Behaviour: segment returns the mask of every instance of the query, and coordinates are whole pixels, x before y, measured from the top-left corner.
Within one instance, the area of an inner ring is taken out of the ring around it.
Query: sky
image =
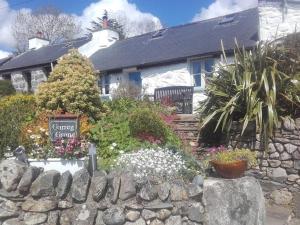
[[[7,56],[13,48],[15,41],[11,34],[11,26],[18,10],[32,11],[41,7],[49,5],[59,8],[62,12],[73,15],[80,24],[85,28],[89,26],[90,21],[98,17],[102,16],[104,9],[114,13],[114,15],[123,17],[133,26],[138,26],[133,29],[139,29],[141,24],[154,23],[158,30],[161,26],[168,27],[211,18],[232,13],[257,6],[257,0],[0,0],[0,58]]]

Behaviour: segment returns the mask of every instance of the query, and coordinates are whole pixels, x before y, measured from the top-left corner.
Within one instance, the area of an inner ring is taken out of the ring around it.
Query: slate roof
[[[238,42],[246,47],[254,46],[258,40],[259,17],[257,8],[253,8],[248,10],[225,16],[188,24],[169,28],[161,31],[161,36],[158,32],[153,32],[115,42],[114,44],[107,48],[99,50],[90,57],[94,65],[95,69],[102,71],[107,71],[129,67],[150,65],[182,59],[193,56],[219,52],[221,48],[220,41],[222,38],[224,45],[226,51],[234,48],[234,38],[237,38]],[[153,38],[153,35],[158,36]]]
[[[9,61],[3,64],[0,68],[0,72],[30,67],[34,66],[43,65],[56,61],[57,59],[63,55],[68,52],[69,49],[73,48],[77,48],[81,46],[89,41],[89,37],[85,37],[83,38],[75,39],[67,42],[45,46],[35,50],[30,50],[23,53],[15,57],[14,57]]]
[[[0,66],[8,61],[13,57],[9,56],[8,57],[2,58],[0,60]]]

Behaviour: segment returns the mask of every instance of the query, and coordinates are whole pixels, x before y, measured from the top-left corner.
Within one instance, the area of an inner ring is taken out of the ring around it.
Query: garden
[[[12,86],[6,81],[0,81],[0,135],[1,139],[0,148],[0,157],[10,157],[18,146],[24,146],[26,155],[30,158],[46,160],[52,158],[73,160],[87,157],[90,143],[96,144],[99,168],[107,170],[114,168],[128,169],[134,172],[136,179],[152,176],[164,179],[187,178],[207,172],[211,172],[211,164],[215,167],[219,175],[229,178],[242,176],[246,169],[257,165],[257,152],[253,151],[242,146],[227,146],[229,137],[233,123],[237,122],[241,125],[240,136],[244,134],[248,127],[254,124],[255,134],[259,134],[260,149],[268,150],[269,142],[274,136],[274,132],[283,117],[296,118],[300,116],[300,106],[299,39],[296,34],[276,43],[261,43],[251,51],[240,48],[237,43],[234,55],[234,62],[230,64],[226,63],[226,55],[223,51],[224,64],[220,63],[213,76],[207,79],[206,91],[207,99],[200,103],[199,113],[200,117],[201,150],[199,155],[192,154],[189,148],[173,130],[172,121],[176,116],[173,108],[166,104],[153,102],[147,99],[140,100],[129,94],[123,89],[116,92],[120,94],[110,101],[100,101],[98,88],[96,84],[96,76],[92,64],[75,50],[71,51],[60,60],[50,75],[48,81],[40,84],[35,94],[27,94],[15,93]],[[78,134],[69,138],[63,137],[50,138],[49,119],[58,115],[69,118],[75,116],[79,123]],[[229,171],[229,175],[218,171],[222,168]],[[236,161],[243,161],[243,164],[236,165]],[[242,170],[235,174],[231,172]],[[226,168],[233,163],[233,167]]]

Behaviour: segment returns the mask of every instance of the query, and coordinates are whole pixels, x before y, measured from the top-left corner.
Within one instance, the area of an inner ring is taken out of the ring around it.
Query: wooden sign
[[[58,115],[49,117],[49,133],[51,141],[54,141],[58,139],[67,139],[77,137],[79,137],[79,121],[77,116],[73,115],[67,115],[61,114],[63,115]]]

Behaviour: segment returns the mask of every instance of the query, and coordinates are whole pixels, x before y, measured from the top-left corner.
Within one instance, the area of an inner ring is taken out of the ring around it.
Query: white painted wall
[[[44,39],[42,39],[35,37],[36,38],[32,38],[28,40],[29,42],[29,49],[38,49],[44,46],[45,46],[49,45],[49,41]]]
[[[295,3],[287,2],[286,8],[282,7],[281,2],[270,2],[260,1],[258,8],[259,13],[260,33],[260,40],[272,40],[276,38],[279,38],[288,34],[295,32],[295,28],[299,33],[300,29],[300,3]]]
[[[119,35],[116,31],[108,29],[103,29],[105,30],[102,30],[95,32],[92,33],[92,39],[88,42],[82,46],[78,49],[79,52],[87,57],[89,57],[93,54],[100,49],[108,47],[114,43],[115,43],[115,41],[119,40]]]

